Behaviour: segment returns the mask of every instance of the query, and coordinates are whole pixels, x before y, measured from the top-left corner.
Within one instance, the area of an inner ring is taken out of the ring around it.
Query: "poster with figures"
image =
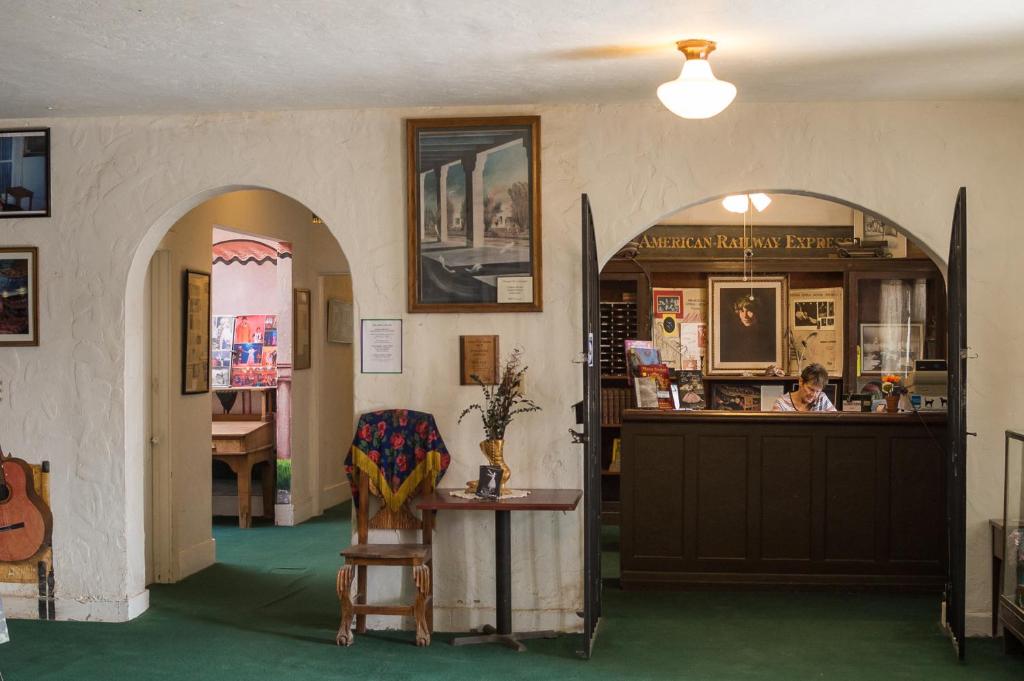
[[[211,343],[211,362],[212,388],[230,388],[230,372],[233,346],[234,330],[234,316],[212,316]]]
[[[233,339],[230,372],[230,387],[237,388],[260,387],[274,387],[277,382],[277,372],[276,368],[278,332],[276,315],[248,315],[234,317]]]
[[[809,363],[818,363],[825,367],[832,376],[841,375],[843,367],[843,288],[794,289],[790,291],[789,310],[789,331],[791,338],[790,374],[797,375]]]

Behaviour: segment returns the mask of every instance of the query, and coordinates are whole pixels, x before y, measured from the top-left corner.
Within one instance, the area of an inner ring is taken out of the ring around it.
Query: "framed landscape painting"
[[[36,247],[0,248],[0,346],[35,346],[39,345],[38,334],[38,252]]]
[[[540,214],[540,117],[534,116],[486,118],[425,119],[407,120],[408,304],[409,312],[534,312],[542,310],[541,235]]]
[[[50,128],[37,129],[0,130],[0,218],[50,217]]]

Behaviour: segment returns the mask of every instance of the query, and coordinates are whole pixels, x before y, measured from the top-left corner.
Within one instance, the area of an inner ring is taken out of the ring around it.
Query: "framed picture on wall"
[[[923,327],[922,323],[894,324],[862,323],[860,327],[861,374],[897,373],[905,375],[914,369],[914,361],[923,357]]]
[[[540,195],[540,119],[537,115],[485,118],[407,120],[408,306],[409,312],[533,312],[542,310]]]
[[[0,247],[0,346],[35,346],[39,345],[38,332],[38,252],[37,247]]]
[[[183,325],[182,394],[206,393],[210,390],[211,348],[210,273],[186,270],[184,274],[183,307]]]
[[[311,291],[307,289],[300,289],[296,288],[293,292],[293,318],[294,322],[293,335],[293,370],[307,369],[311,368],[311,321],[310,317],[311,303]]]
[[[708,294],[711,337],[708,350],[708,374],[725,374],[762,373],[771,366],[784,368],[787,355],[784,330],[787,299],[787,277],[781,276],[744,278],[740,277],[710,276],[708,280]]]
[[[50,189],[50,128],[0,130],[0,218],[47,217],[51,216]]]

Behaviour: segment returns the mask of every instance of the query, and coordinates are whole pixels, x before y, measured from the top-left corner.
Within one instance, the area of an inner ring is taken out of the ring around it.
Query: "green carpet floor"
[[[0,647],[0,671],[6,681],[251,680],[290,681],[352,679],[403,681],[412,679],[479,680],[665,679],[722,680],[772,679],[785,680],[974,679],[1019,681],[1024,675],[1024,657],[1003,656],[999,642],[971,639],[966,664],[956,663],[949,643],[937,628],[938,605],[934,597],[765,592],[627,593],[617,590],[615,555],[609,551],[604,615],[593,660],[578,660],[579,635],[531,643],[523,655],[498,646],[450,647],[451,634],[437,634],[430,648],[415,649],[410,632],[371,632],[346,650],[333,644],[339,614],[334,589],[338,550],[348,537],[347,506],[295,528],[261,527],[243,532],[226,524],[215,527],[219,563],[177,585],[152,587],[152,608],[137,620],[124,624],[11,621],[11,642]],[[607,528],[605,539],[614,549],[615,528]]]

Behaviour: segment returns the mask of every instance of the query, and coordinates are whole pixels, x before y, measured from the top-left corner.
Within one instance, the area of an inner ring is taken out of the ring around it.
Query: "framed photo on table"
[[[709,276],[708,281],[708,294],[711,337],[708,350],[708,375],[761,374],[771,366],[784,368],[787,351],[784,330],[788,284],[786,276],[754,277],[745,280],[741,277]]]
[[[210,392],[211,352],[211,340],[210,274],[186,269],[184,276],[183,302],[182,383],[182,394],[194,394]]]
[[[47,217],[51,216],[50,183],[50,128],[0,130],[0,218]]]
[[[485,118],[417,119],[407,120],[408,308],[409,312],[538,312],[542,310],[540,187],[540,119],[537,115]]]
[[[37,247],[0,247],[0,346],[35,346],[39,345],[38,330],[38,252]]]

